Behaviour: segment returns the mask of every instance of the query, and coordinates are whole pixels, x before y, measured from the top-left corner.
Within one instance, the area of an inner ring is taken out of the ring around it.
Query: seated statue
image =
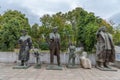
[[[92,67],[91,62],[87,57],[87,52],[82,51],[84,52],[82,52],[82,57],[80,57],[80,63],[83,68],[87,69],[91,69]]]

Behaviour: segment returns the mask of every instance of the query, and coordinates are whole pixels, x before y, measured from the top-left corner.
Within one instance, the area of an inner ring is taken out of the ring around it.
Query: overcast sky
[[[39,19],[42,15],[47,14],[53,14],[57,12],[66,12],[70,10],[75,9],[77,7],[81,7],[86,10],[90,12],[94,12],[96,16],[100,16],[101,18],[106,19],[112,16],[113,15],[120,13],[120,0],[0,0],[0,13],[3,14],[4,12],[5,11],[9,9],[18,10],[27,15],[25,16],[29,18],[29,22],[32,24],[36,22],[38,23],[39,21]]]

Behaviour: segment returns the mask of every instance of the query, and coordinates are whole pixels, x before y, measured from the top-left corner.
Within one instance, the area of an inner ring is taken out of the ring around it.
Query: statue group
[[[106,67],[107,69],[111,69],[110,65],[109,67],[109,62],[114,62],[115,58],[115,53],[114,46],[112,38],[112,35],[107,32],[106,27],[100,27],[97,32],[96,34],[97,38],[96,50],[97,60],[96,59],[97,64],[96,67],[102,70],[103,68],[105,71]],[[60,34],[56,31],[58,30],[57,27],[54,27],[52,32],[49,35],[49,42],[50,58],[50,65],[48,65],[47,69],[55,69],[59,70],[58,69],[62,70],[62,66],[60,60]],[[32,47],[32,41],[30,36],[28,36],[26,31],[24,29],[22,32],[22,36],[20,38],[18,42],[20,45],[19,57],[18,58],[21,62],[20,66],[29,66],[28,63],[30,50]],[[75,63],[76,53],[76,48],[72,42],[69,45],[68,49],[69,57],[67,67],[76,67]],[[84,68],[91,68],[91,62],[87,57],[87,53],[83,52],[83,58],[82,56],[80,60],[81,62],[81,63]],[[40,57],[38,56],[40,56],[39,52],[33,49],[33,53],[36,58],[36,64],[41,66],[41,63],[39,63]],[[57,65],[54,65],[54,56],[58,57],[57,58]],[[88,66],[88,67],[85,66],[89,65]],[[86,64],[88,65],[85,65]]]
[[[110,62],[114,62],[115,58],[115,50],[113,42],[112,35],[111,34],[107,32],[107,30],[105,26],[102,27],[101,26],[97,32],[97,43],[96,48],[97,48],[96,52],[97,56],[97,67],[102,70],[111,70],[111,67],[109,65]]]

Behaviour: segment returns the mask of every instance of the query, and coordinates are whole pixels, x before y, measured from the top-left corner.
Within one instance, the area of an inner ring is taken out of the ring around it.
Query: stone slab
[[[62,70],[62,66],[54,65],[48,65],[46,69],[49,70]]]
[[[38,64],[33,67],[36,69],[41,69],[41,64]]]
[[[71,69],[80,68],[80,66],[76,65],[66,65],[66,67]]]
[[[31,66],[30,65],[28,66],[14,66],[13,69],[27,69]]]
[[[101,68],[97,66],[96,68],[102,71],[118,71],[116,69],[108,68]]]

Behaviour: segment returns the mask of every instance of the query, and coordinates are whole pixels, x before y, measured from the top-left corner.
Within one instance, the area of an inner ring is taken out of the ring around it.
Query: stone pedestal
[[[62,70],[62,66],[54,65],[48,65],[46,69],[49,70]]]
[[[26,69],[30,67],[30,65],[26,66],[14,66],[13,69]]]
[[[116,60],[114,64],[116,67],[120,68],[120,53],[116,53],[115,60],[116,58]]]
[[[79,66],[77,65],[66,65],[66,67],[72,69],[79,68]]]
[[[41,68],[41,64],[37,64],[33,67],[36,69],[40,69]]]
[[[119,69],[120,67],[120,47],[118,46],[115,47],[115,53],[116,51],[115,56],[115,61],[114,66],[118,67]]]
[[[96,68],[102,71],[118,71],[116,69],[110,68],[102,68],[97,66]]]

